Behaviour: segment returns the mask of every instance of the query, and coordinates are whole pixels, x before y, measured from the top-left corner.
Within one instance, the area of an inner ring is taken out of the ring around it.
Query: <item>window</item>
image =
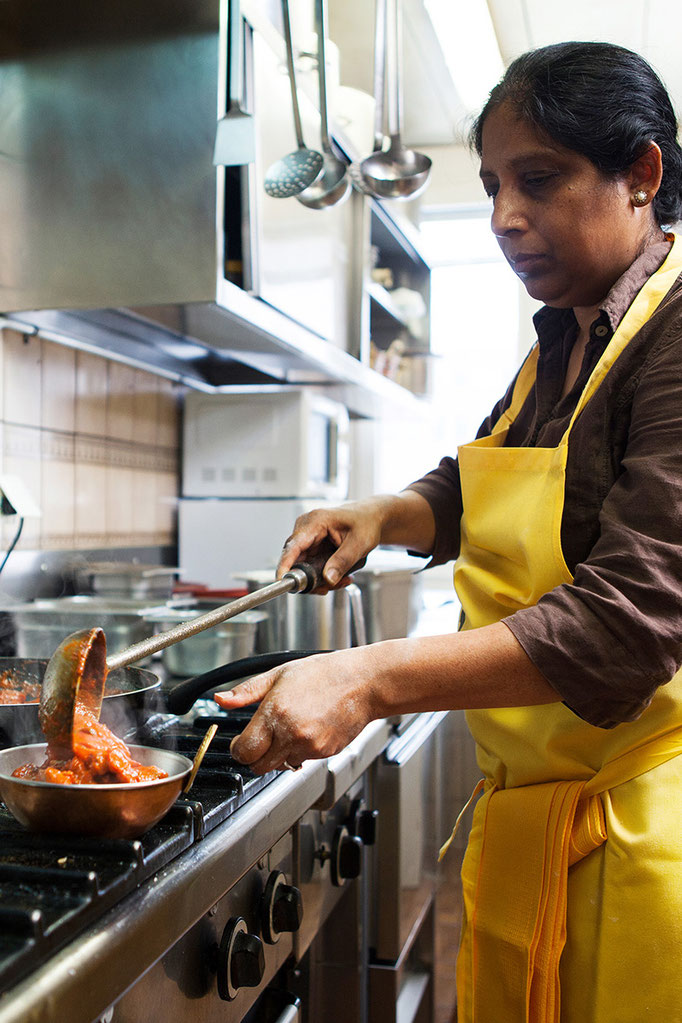
[[[480,424],[506,390],[520,363],[519,340],[520,287],[517,280],[505,260],[490,229],[488,204],[463,210],[431,211],[421,226],[427,258],[433,267],[431,281],[431,349],[438,358],[434,375],[434,404],[437,411],[440,454],[454,454],[457,445],[473,439]]]

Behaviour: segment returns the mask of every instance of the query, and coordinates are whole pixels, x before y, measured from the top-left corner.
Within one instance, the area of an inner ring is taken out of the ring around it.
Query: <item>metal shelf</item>
[[[257,298],[227,282],[220,282],[217,302],[135,309],[43,310],[13,313],[1,319],[0,324],[78,349],[93,352],[175,380],[191,388],[208,392],[241,386],[264,387],[287,385],[309,385],[343,402],[356,417],[373,418],[392,411],[422,417],[429,414],[429,404]]]

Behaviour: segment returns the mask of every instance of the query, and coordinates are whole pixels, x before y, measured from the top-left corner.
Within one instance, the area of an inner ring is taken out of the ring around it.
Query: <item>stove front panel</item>
[[[292,886],[292,835],[287,834],[247,872],[234,888],[219,900],[110,1010],[111,1023],[131,1023],[162,1018],[165,1023],[234,1023],[240,1021],[258,999],[292,952],[294,933],[285,931],[272,935],[262,916],[267,917],[268,884],[274,876],[283,875],[283,883]],[[245,923],[237,926],[237,932],[255,940],[243,942],[241,952],[230,939],[239,920]],[[263,967],[262,980],[255,986],[240,986],[240,979],[252,983],[259,976],[261,963]]]

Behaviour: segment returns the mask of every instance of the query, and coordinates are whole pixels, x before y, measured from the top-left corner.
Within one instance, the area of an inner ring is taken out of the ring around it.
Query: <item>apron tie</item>
[[[599,795],[583,797],[584,781],[569,781],[491,791],[485,808],[484,835],[473,918],[474,1019],[489,1023],[520,1019],[558,1023],[560,1006],[559,962],[566,939],[566,916],[569,867],[606,841],[605,821]],[[518,1017],[519,1009],[525,1006],[525,1015]]]
[[[471,794],[457,816],[454,826],[449,837],[439,850],[438,862],[441,862],[449,849],[459,829],[463,816],[478,795],[483,789],[487,781],[483,778],[479,780]]]

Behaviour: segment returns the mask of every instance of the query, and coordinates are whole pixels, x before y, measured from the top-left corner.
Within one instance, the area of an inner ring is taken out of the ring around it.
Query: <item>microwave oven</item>
[[[186,395],[183,426],[183,496],[189,498],[260,498],[283,499],[299,498],[342,502],[348,495],[350,448],[348,411],[342,404],[304,389],[280,389],[275,391],[212,393],[191,392]]]

